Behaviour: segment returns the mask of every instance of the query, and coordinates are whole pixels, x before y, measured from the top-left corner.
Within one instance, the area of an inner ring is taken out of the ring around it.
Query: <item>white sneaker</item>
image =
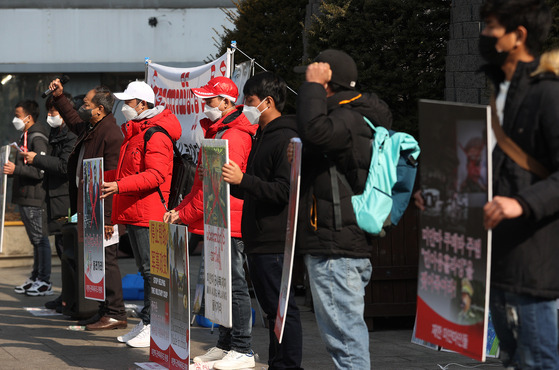
[[[203,355],[198,356],[194,357],[193,362],[196,363],[200,363],[214,361],[220,360],[224,358],[227,354],[229,352],[216,347],[213,347],[210,349]]]
[[[248,368],[255,367],[254,352],[252,351],[246,354],[237,352],[231,349],[223,359],[214,363],[214,369],[226,370],[243,369]]]
[[[123,336],[119,336],[118,335],[117,340],[122,343],[126,343],[127,342],[138,335],[145,325],[141,319],[140,322],[130,331],[124,335]]]
[[[133,338],[127,341],[126,344],[131,347],[138,348],[143,348],[150,347],[150,335],[151,331],[150,329],[151,325],[149,323],[148,325],[144,325],[143,327],[137,335]]]
[[[25,294],[27,290],[31,288],[32,287],[35,280],[28,278],[24,283],[14,288],[14,291],[19,294]]]
[[[50,283],[45,282],[41,280],[36,280],[33,284],[29,289],[25,291],[26,295],[31,296],[39,296],[52,295],[53,293],[52,288],[52,284]]]

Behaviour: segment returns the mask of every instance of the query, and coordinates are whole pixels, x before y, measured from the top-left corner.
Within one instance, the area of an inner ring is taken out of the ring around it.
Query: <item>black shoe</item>
[[[98,322],[101,318],[101,314],[97,313],[91,317],[87,319],[81,320],[76,323],[80,326],[84,326]]]
[[[45,303],[45,307],[48,309],[57,309],[58,307],[62,307],[62,297],[60,294],[57,298],[51,301],[49,301]]]

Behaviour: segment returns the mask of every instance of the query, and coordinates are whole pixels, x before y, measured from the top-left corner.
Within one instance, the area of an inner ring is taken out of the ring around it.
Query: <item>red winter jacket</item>
[[[178,140],[183,132],[181,126],[175,115],[169,109],[164,109],[162,112],[150,118],[138,120],[131,120],[122,125],[124,140],[121,146],[116,178],[118,185],[119,193],[114,196],[112,218],[113,224],[126,224],[149,227],[149,220],[162,221],[165,210],[156,187],[160,187],[166,202],[168,201],[172,175],[173,163],[173,144],[164,133],[155,132],[147,143],[146,152],[144,154],[144,133],[153,126],[159,126],[165,129],[174,141]],[[162,109],[158,107],[153,109]]]
[[[228,144],[229,152],[229,159],[238,164],[244,174],[246,170],[246,166],[248,158],[252,145],[252,137],[256,132],[258,125],[252,125],[242,112],[242,106],[239,106],[224,117],[214,123],[208,119],[201,120],[200,123],[205,133],[205,138],[212,139],[216,137],[217,133],[225,129],[227,129],[221,138],[229,140]],[[175,209],[179,214],[181,221],[188,226],[188,231],[196,234],[203,235],[204,231],[203,210],[203,191],[202,182],[199,177],[197,169],[192,190]],[[241,238],[241,224],[243,201],[230,195],[231,233],[231,237]]]

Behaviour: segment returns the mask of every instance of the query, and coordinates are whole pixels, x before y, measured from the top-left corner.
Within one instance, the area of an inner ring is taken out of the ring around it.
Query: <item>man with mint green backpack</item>
[[[352,199],[353,195],[363,193],[368,176],[371,160],[371,141],[374,137],[373,131],[365,121],[364,116],[377,127],[389,129],[392,123],[392,115],[387,104],[374,94],[360,93],[355,90],[357,79],[357,67],[353,59],[343,51],[330,49],[321,52],[309,66],[305,67],[306,80],[300,88],[297,100],[297,119],[298,131],[303,144],[301,191],[297,232],[297,253],[304,254],[309,277],[317,323],[322,337],[337,369],[367,369],[371,368],[368,330],[363,316],[365,288],[371,277],[372,236],[361,228],[355,215]]]

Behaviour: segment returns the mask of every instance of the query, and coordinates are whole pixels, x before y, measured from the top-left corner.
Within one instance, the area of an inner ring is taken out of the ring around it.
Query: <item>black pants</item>
[[[292,289],[290,289],[288,310],[285,319],[285,327],[281,345],[279,344],[274,332],[275,320],[277,312],[283,265],[283,254],[248,254],[248,260],[251,280],[259,302],[263,310],[267,316],[269,327],[269,355],[268,364],[270,370],[283,369],[301,369],[302,353],[302,330],[299,311],[295,301],[295,297]]]
[[[101,313],[105,315],[109,316],[118,320],[125,320],[127,317],[124,304],[122,289],[122,279],[118,263],[118,244],[114,244],[104,249],[105,253],[105,285],[106,299],[101,306]]]

